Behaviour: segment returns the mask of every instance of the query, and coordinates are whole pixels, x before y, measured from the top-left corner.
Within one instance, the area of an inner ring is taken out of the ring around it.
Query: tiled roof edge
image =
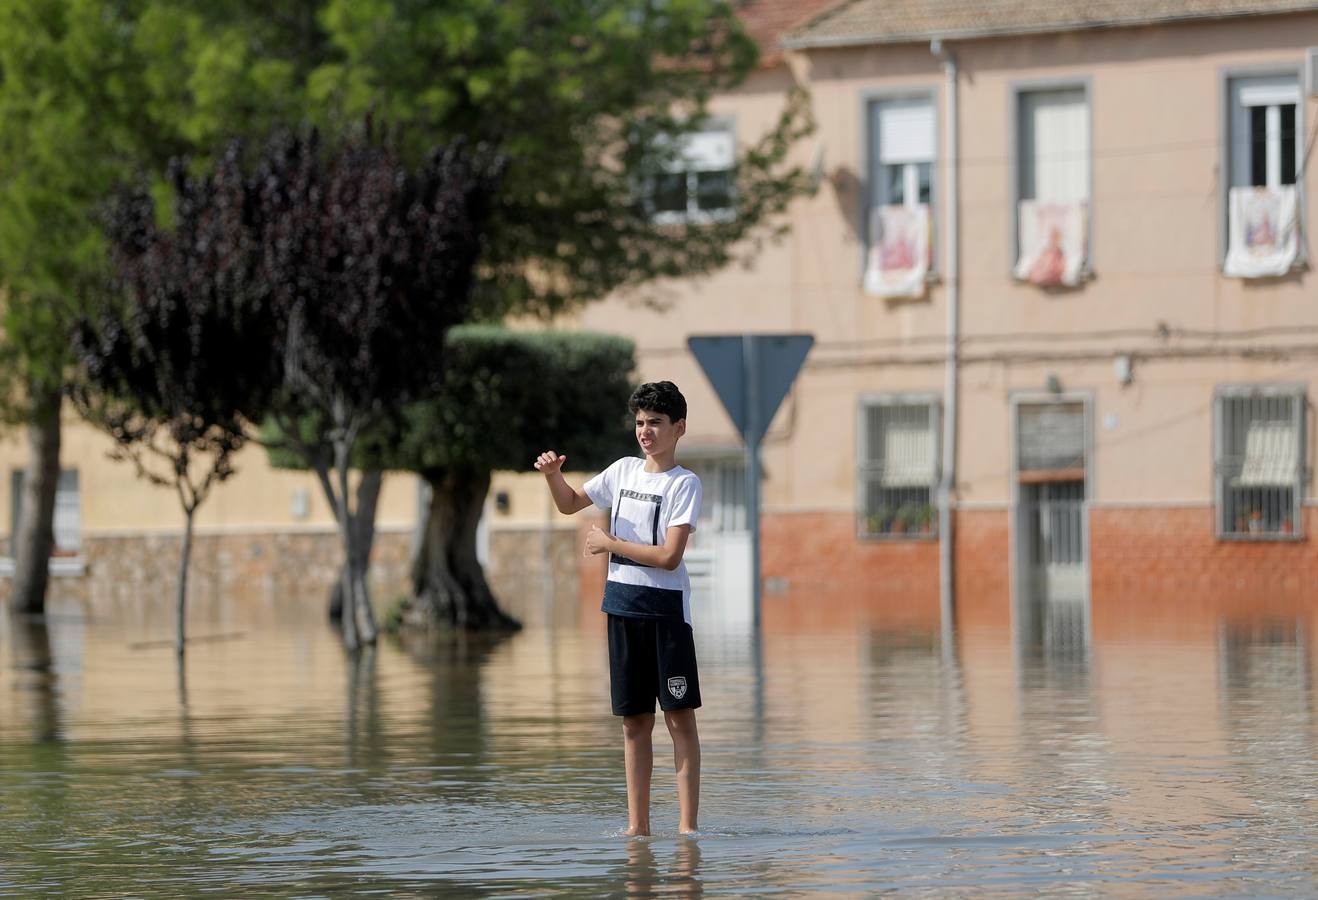
[[[882,35],[845,35],[814,38],[806,37],[786,37],[778,44],[785,50],[841,48],[885,44],[915,43],[933,39],[962,40],[1019,36],[1087,30],[1110,29],[1185,22],[1223,20],[1246,17],[1285,15],[1315,11],[1312,7],[1296,7],[1291,9],[1245,10],[1223,13],[1201,13],[1125,19],[1106,22],[1084,22],[1030,25],[1000,28],[931,30]]]

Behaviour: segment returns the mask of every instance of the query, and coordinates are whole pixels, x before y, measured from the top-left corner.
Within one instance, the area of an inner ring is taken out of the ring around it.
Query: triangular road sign
[[[719,397],[746,444],[758,444],[795,379],[814,341],[813,335],[805,334],[765,334],[761,335],[721,335],[688,337],[688,345]]]

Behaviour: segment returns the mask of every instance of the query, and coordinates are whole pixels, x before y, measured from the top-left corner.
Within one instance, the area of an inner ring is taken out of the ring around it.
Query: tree
[[[421,542],[413,562],[413,597],[404,619],[411,625],[449,625],[467,629],[509,627],[515,624],[499,607],[476,556],[476,533],[494,470],[526,471],[537,454],[548,446],[562,447],[576,470],[597,469],[635,449],[626,409],[634,360],[634,345],[624,338],[589,333],[519,332],[488,326],[464,325],[450,332],[447,348],[447,377],[437,394],[404,410],[396,432],[377,433],[368,451],[382,468],[416,470],[430,486],[430,501]]]
[[[239,121],[276,122],[303,116],[329,134],[338,134],[369,114],[399,126],[399,151],[405,160],[421,159],[429,147],[461,138],[497,146],[515,162],[503,180],[474,294],[473,314],[490,321],[528,312],[547,316],[620,291],[650,298],[664,280],[704,275],[754,254],[763,241],[783,231],[778,214],[809,189],[804,171],[786,163],[787,152],[812,126],[804,93],[792,91],[779,118],[764,135],[743,138],[733,172],[736,215],[713,221],[655,224],[647,188],[682,151],[684,138],[707,124],[709,97],[741,86],[757,62],[757,45],[743,32],[732,0],[465,0],[425,4],[412,0],[294,0],[276,6],[257,0],[157,0],[147,21],[153,59],[152,96],[190,140],[203,146],[226,139]]]
[[[189,178],[180,164],[175,167],[171,227],[158,226],[156,203],[148,186],[123,191],[107,212],[107,225],[114,276],[95,304],[87,304],[72,327],[72,343],[82,367],[82,378],[73,382],[71,393],[80,414],[112,436],[116,458],[131,461],[141,478],[176,491],[185,517],[176,596],[176,651],[182,656],[185,645],[185,601],[195,513],[214,485],[233,474],[232,458],[246,444],[249,423],[262,419],[280,375],[275,353],[279,323],[266,281],[258,277],[255,237],[243,224],[257,215],[259,191],[244,179],[234,145],[211,174]]]
[[[132,19],[127,4],[89,0],[32,0],[0,5],[0,302],[3,306],[3,338],[0,342],[0,414],[7,424],[26,425],[29,449],[15,550],[14,608],[39,615],[44,609],[56,484],[58,480],[62,384],[71,356],[67,340],[68,317],[86,291],[104,275],[103,239],[91,210],[143,160],[162,160],[177,147],[175,134],[167,127],[146,127],[141,63],[134,43],[123,36]]]
[[[325,152],[315,134],[283,133],[270,142],[251,178],[259,194],[257,215],[234,226],[252,230],[259,255],[257,278],[267,285],[281,320],[281,385],[272,413],[278,427],[316,474],[337,518],[345,559],[342,625],[347,646],[374,642],[376,631],[354,522],[358,514],[350,490],[350,471],[359,438],[392,409],[437,391],[443,375],[445,331],[467,315],[473,274],[502,163],[497,156],[456,143],[434,152],[412,173],[384,145],[364,135]],[[301,429],[308,421],[323,425],[323,441],[303,442]]]

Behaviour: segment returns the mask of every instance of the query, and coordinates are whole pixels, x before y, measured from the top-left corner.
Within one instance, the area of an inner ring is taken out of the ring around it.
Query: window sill
[[[879,533],[861,532],[857,534],[858,541],[867,542],[875,542],[886,543],[908,541],[935,541],[939,538],[936,531],[923,532],[918,530],[895,533]]]
[[[53,577],[78,577],[86,574],[86,559],[80,556],[72,557],[51,557],[48,563],[48,572]],[[15,569],[15,564],[13,558],[0,558],[0,577],[13,577]]]
[[[1086,263],[1079,273],[1078,280],[1074,285],[1062,284],[1046,284],[1042,285],[1036,284],[1028,279],[1017,276],[1014,270],[1010,273],[1011,280],[1018,285],[1032,287],[1046,293],[1064,293],[1080,291],[1090,282],[1096,280],[1096,272]]]
[[[1254,534],[1244,533],[1219,533],[1216,538],[1222,542],[1259,543],[1298,543],[1306,540],[1306,536],[1302,533],[1267,532]]]

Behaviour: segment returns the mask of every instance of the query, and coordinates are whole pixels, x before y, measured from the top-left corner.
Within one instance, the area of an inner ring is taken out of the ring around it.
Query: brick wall
[[[1318,551],[1311,537],[1288,541],[1225,541],[1215,538],[1213,508],[1184,508],[1094,509],[1090,510],[1091,612],[1095,635],[1116,636],[1134,627],[1149,628],[1164,620],[1185,623],[1246,616],[1290,616],[1318,605]],[[1306,507],[1303,534],[1311,535],[1318,524],[1318,511]]]
[[[762,521],[761,542],[762,572],[767,587],[763,594],[763,614],[766,630],[799,630],[861,620],[922,627],[938,623],[938,542],[930,539],[857,539],[855,518],[848,512],[815,512],[766,515]]]

